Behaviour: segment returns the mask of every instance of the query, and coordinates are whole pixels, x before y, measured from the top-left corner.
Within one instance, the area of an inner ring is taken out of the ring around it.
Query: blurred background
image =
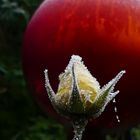
[[[25,29],[27,24],[34,12],[42,1],[43,0],[0,0],[0,140],[66,140],[68,136],[66,134],[65,128],[60,124],[54,120],[43,114],[43,113],[29,93],[29,91],[26,85],[22,70],[21,54],[22,50],[22,41]],[[99,131],[104,131],[102,138],[106,140],[140,140],[140,124],[132,128],[128,128],[128,130],[124,132],[120,133],[114,132],[101,130]]]

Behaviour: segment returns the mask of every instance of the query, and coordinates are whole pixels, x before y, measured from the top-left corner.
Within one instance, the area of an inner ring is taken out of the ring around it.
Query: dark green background
[[[26,26],[28,22],[35,10],[43,0],[1,0],[0,3],[0,140],[66,140],[66,133],[63,126],[59,124],[54,120],[43,114],[38,106],[34,101],[29,92],[26,86],[22,71],[21,56],[22,44],[23,34],[25,30]],[[138,124],[135,128],[130,128],[126,131],[121,130],[121,133],[114,132],[108,131],[103,135],[103,139],[108,140],[140,140],[140,128]]]

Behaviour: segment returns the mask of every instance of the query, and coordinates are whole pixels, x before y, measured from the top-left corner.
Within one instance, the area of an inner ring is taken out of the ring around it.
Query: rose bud
[[[113,79],[107,84],[101,88],[99,83],[90,73],[83,63],[81,57],[76,55],[73,55],[69,63],[64,72],[64,73],[60,74],[59,79],[60,81],[57,93],[55,94],[49,83],[47,70],[45,70],[45,75],[46,89],[49,97],[54,107],[59,113],[72,119],[85,118],[87,119],[92,117],[95,118],[99,116],[104,110],[106,106],[119,92],[119,91],[114,92],[114,87],[119,80],[125,72],[124,70],[122,71]]]
[[[106,106],[119,92],[119,91],[114,92],[114,87],[119,80],[125,72],[126,71],[121,71],[118,75],[102,88],[100,88],[99,82],[93,77],[83,63],[81,57],[76,55],[73,55],[69,63],[64,72],[64,73],[60,74],[59,79],[60,81],[57,93],[55,94],[49,82],[48,75],[48,70],[45,70],[45,80],[46,84],[45,84],[48,95],[51,102],[55,109],[61,114],[71,119],[73,124],[74,132],[75,134],[73,140],[81,140],[82,138],[82,134],[84,130],[89,118],[95,118],[99,116],[104,110]]]

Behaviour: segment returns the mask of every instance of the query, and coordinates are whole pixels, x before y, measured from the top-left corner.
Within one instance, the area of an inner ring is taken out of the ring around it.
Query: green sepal
[[[81,100],[79,88],[77,81],[76,75],[74,69],[74,65],[73,63],[72,70],[72,91],[69,101],[69,110],[71,113],[78,114],[84,113],[84,106]]]
[[[87,112],[87,114],[92,115],[94,116],[92,117],[96,117],[95,118],[99,116],[102,112],[103,110],[103,106],[104,108],[106,101],[107,103],[107,98],[109,95],[109,89],[105,91],[98,97],[97,98],[95,102],[94,102],[92,106]]]
[[[120,91],[113,92],[114,87],[119,80],[125,72],[126,71],[122,71],[118,74],[117,75],[114,79],[113,79],[106,85],[102,88],[99,94],[95,100],[95,101],[92,106],[87,112],[87,114],[91,115],[92,114],[94,118],[98,117],[104,110],[106,106],[119,92]]]

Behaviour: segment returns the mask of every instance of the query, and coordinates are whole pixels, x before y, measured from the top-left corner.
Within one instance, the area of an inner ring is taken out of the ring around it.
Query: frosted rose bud
[[[73,55],[69,63],[64,72],[64,73],[60,74],[59,79],[60,81],[57,93],[55,94],[51,87],[48,79],[48,75],[47,70],[45,70],[45,74],[46,88],[48,95],[55,109],[62,114],[66,116],[73,117],[81,116],[82,117],[88,118],[93,117],[95,118],[99,116],[104,110],[106,106],[119,92],[119,91],[114,92],[114,87],[119,80],[125,72],[126,71],[121,71],[118,75],[102,88],[100,88],[99,82],[93,77],[83,63],[81,57],[76,55]]]

